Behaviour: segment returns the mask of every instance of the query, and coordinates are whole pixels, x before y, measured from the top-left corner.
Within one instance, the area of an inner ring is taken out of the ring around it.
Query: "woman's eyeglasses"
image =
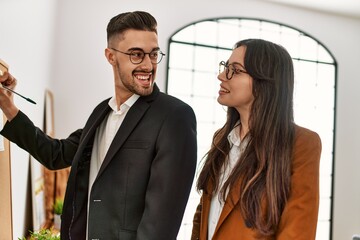
[[[240,68],[235,66],[235,65],[239,65],[240,67],[240,64],[233,63],[231,64],[226,63],[228,62],[222,61],[219,64],[219,74],[225,71],[226,75],[225,75],[227,80],[230,80],[233,76],[234,74],[247,73],[245,70],[240,69]]]

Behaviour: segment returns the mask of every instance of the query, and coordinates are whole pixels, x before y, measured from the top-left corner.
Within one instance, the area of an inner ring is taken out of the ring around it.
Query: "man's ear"
[[[110,64],[114,66],[115,64],[116,66],[116,58],[112,50],[108,48],[106,48],[105,51],[105,56]]]

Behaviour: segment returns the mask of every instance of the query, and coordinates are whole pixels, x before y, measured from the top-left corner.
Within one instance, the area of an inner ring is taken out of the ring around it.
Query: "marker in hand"
[[[7,87],[2,84],[0,84],[0,88],[1,86],[2,88],[7,90],[23,98],[29,102],[35,104],[37,103],[31,99],[24,96]],[[0,59],[0,76],[1,76],[8,71],[9,67],[5,62]]]

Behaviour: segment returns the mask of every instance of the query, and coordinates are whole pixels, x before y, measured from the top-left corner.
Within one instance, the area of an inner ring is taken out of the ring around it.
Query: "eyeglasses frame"
[[[148,53],[144,51],[141,49],[134,49],[129,52],[124,52],[112,47],[110,49],[114,50],[115,51],[129,56],[129,60],[132,61],[130,62],[137,65],[142,63],[146,55],[147,54],[148,54],[150,59],[151,63],[155,64],[159,64],[162,60],[165,55],[160,49],[154,50]],[[141,51],[145,54],[144,55],[140,62],[133,62],[132,59],[132,53],[135,51]],[[155,51],[159,53],[161,56],[159,61],[155,62],[153,62],[150,56],[151,53],[155,52]]]
[[[234,65],[232,64],[228,64],[228,63],[224,61],[220,61],[219,64],[219,74],[221,74],[225,69],[225,75],[227,80],[231,80],[233,76],[235,73],[234,69],[233,71],[232,69],[232,73],[230,77],[228,76],[230,72],[230,69],[229,69],[231,65]],[[240,69],[237,69],[238,72],[239,70],[239,72],[248,74],[248,72],[244,70]],[[224,69],[225,68],[224,70],[221,69],[223,65]]]

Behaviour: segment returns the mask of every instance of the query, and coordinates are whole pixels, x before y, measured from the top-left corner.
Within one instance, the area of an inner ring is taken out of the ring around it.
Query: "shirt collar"
[[[137,100],[140,96],[136,94],[134,94],[122,104],[121,103],[120,107],[118,111],[117,108],[116,97],[114,96],[109,100],[108,104],[113,111],[114,113],[118,113],[130,108]]]
[[[241,141],[240,138],[239,133],[240,135],[240,125],[238,122],[228,135],[227,137],[229,142],[231,146],[235,145],[236,146],[240,146]]]

